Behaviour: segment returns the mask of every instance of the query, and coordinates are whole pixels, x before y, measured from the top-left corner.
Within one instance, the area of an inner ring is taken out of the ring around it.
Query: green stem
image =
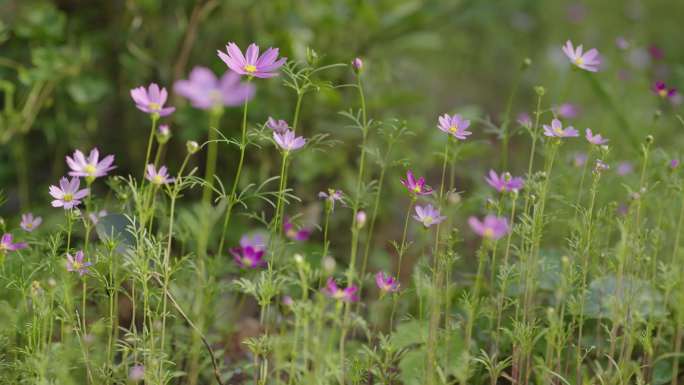
[[[143,169],[143,179],[145,174],[146,168],[149,163],[152,148],[153,140],[155,135],[156,127],[159,118],[159,114],[153,114],[152,113],[151,118],[152,123],[148,140],[146,155],[146,157]]]
[[[218,143],[217,143],[220,119],[223,111],[224,110],[220,109],[216,111],[212,110],[209,118],[208,147],[205,170],[205,183],[203,191],[202,200],[203,204],[206,205],[210,203],[213,188],[214,176],[216,169],[218,150]]]
[[[397,280],[400,280],[403,257],[405,253],[406,247],[406,243],[408,224],[410,220],[410,214],[416,201],[415,197],[413,197],[407,209],[403,229],[402,238],[398,252],[398,263],[396,277]],[[392,308],[390,318],[390,331],[393,329],[395,312],[398,300],[398,296],[394,294],[393,299]]]

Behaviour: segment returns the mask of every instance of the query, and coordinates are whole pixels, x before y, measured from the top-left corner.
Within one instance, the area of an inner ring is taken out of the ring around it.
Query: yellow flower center
[[[423,222],[425,225],[429,225],[433,223],[434,219],[433,217],[428,215],[424,217]]]
[[[582,57],[579,57],[575,59],[575,64],[578,66],[582,65],[583,63],[584,65],[584,61]]]
[[[421,187],[418,185],[416,185],[413,189],[414,192],[419,193],[421,192]]]
[[[345,294],[344,291],[340,290],[338,290],[333,294],[333,298],[337,299],[341,299],[344,298]]]
[[[662,89],[658,91],[658,95],[662,98],[665,98],[666,97],[668,93],[666,89]]]
[[[449,127],[449,132],[454,133],[456,133],[458,130],[458,126],[457,124],[453,124],[453,125]]]
[[[75,260],[72,264],[73,270],[80,270],[83,266],[80,262],[76,261]]]
[[[84,171],[89,175],[94,175],[96,172],[96,168],[94,165],[90,164],[89,164],[84,167]]]
[[[33,223],[26,223],[25,226],[27,228],[33,228]]]
[[[559,135],[563,135],[564,133],[563,129],[561,128],[556,128],[555,127],[554,132]]]
[[[248,64],[244,66],[244,70],[249,73],[253,73],[256,72],[256,66],[251,64]]]
[[[153,183],[159,185],[163,184],[163,180],[162,176],[158,175],[155,175],[153,179]]]
[[[149,103],[149,109],[154,110],[160,110],[161,108],[160,104],[154,102],[150,102],[152,103]]]
[[[484,231],[484,237],[490,238],[494,236],[494,232],[493,229],[489,228],[486,228]]]
[[[64,193],[63,200],[65,202],[70,202],[74,199],[73,194],[69,193],[65,194]]]

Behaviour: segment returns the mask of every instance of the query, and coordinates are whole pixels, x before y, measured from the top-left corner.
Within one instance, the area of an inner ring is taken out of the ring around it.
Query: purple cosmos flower
[[[32,232],[40,226],[42,222],[42,217],[34,217],[32,213],[25,213],[21,217],[20,227],[24,230],[28,232]]]
[[[99,160],[99,152],[97,148],[93,148],[90,152],[88,157],[86,158],[80,150],[76,150],[72,157],[66,156],[66,162],[72,171],[68,172],[70,176],[79,177],[83,177],[92,182],[96,178],[106,176],[109,172],[117,167],[111,165],[114,163],[114,156],[112,155],[105,156],[102,160]]]
[[[523,178],[519,177],[512,177],[509,172],[505,172],[499,175],[493,170],[489,170],[489,176],[485,178],[486,182],[495,189],[500,192],[506,192],[513,191],[517,192],[519,190],[523,188],[524,182]]]
[[[240,242],[240,246],[232,248],[228,251],[233,255],[234,259],[240,267],[252,269],[262,268],[268,264],[264,258],[265,249],[262,244],[251,243],[255,240],[243,237]]]
[[[385,293],[390,292],[398,292],[400,285],[397,279],[383,272],[378,272],[375,276],[376,283],[377,287]]]
[[[588,142],[594,145],[602,145],[607,144],[609,140],[604,138],[599,134],[594,135],[591,129],[590,128],[586,128],[585,132],[585,136]]]
[[[245,83],[240,81],[240,76],[234,72],[228,71],[219,79],[209,68],[197,66],[190,73],[188,80],[179,80],[174,85],[174,91],[178,94],[190,100],[191,104],[196,108],[206,110],[228,106],[240,106],[253,97],[255,92],[255,88],[253,84]]]
[[[574,156],[573,162],[575,167],[583,167],[586,162],[588,157],[586,153],[576,153]]]
[[[579,68],[592,72],[597,72],[601,63],[599,52],[595,48],[591,49],[585,53],[583,53],[583,47],[581,44],[575,49],[572,42],[568,40],[562,49],[566,56],[570,59],[571,63]]]
[[[562,124],[558,119],[552,119],[551,126],[547,125],[543,125],[544,131],[544,135],[550,137],[556,137],[560,138],[571,137],[578,137],[579,135],[578,131],[571,126],[567,127],[568,128],[563,129]]]
[[[284,232],[287,237],[292,240],[302,242],[308,240],[313,230],[306,228],[296,228],[294,224],[290,220],[287,216],[284,220],[283,227]]]
[[[656,61],[662,60],[664,57],[664,52],[661,48],[654,44],[652,44],[648,47],[648,51],[652,59]]]
[[[468,220],[469,225],[474,232],[482,237],[495,240],[498,240],[509,232],[509,227],[507,219],[503,217],[498,217],[494,215],[487,215],[484,219],[484,221],[480,221],[477,217],[471,216]]]
[[[29,246],[24,242],[13,243],[13,236],[9,233],[5,233],[0,239],[0,254],[4,254],[9,251],[15,251],[27,248]]]
[[[576,118],[579,114],[579,107],[571,103],[562,103],[562,104],[553,108],[553,111],[560,117],[564,119],[569,119]]]
[[[529,114],[525,112],[521,112],[517,117],[517,121],[521,126],[529,128],[532,126],[532,122],[531,118]]]
[[[266,245],[267,243],[265,237],[257,233],[252,235],[243,235],[240,240],[240,248],[244,248],[250,247],[256,250],[266,251]]]
[[[286,62],[287,58],[282,58],[278,59],[279,52],[278,48],[269,48],[259,57],[259,47],[253,43],[249,45],[244,56],[238,46],[230,41],[226,47],[227,52],[218,51],[218,55],[226,64],[230,69],[238,74],[261,78],[270,78],[278,75],[277,70]]]
[[[441,115],[438,120],[439,120],[438,128],[444,132],[452,135],[456,138],[460,140],[464,140],[473,133],[466,130],[470,125],[470,120],[463,119],[461,115],[457,114],[451,116],[447,114]]]
[[[680,162],[678,159],[672,159],[669,164],[669,166],[671,169],[675,169],[679,166]]]
[[[142,111],[149,114],[163,117],[171,114],[175,111],[175,107],[163,107],[167,100],[168,94],[165,88],[160,89],[158,85],[152,82],[146,90],[143,86],[131,90],[130,94],[135,103],[137,108]]]
[[[625,161],[623,161],[618,164],[617,170],[617,174],[621,176],[624,176],[631,173],[633,170],[633,166],[631,162]]]
[[[92,212],[88,214],[88,217],[95,226],[98,223],[100,219],[104,217],[108,214],[106,210],[101,210],[98,212]]]
[[[328,278],[326,286],[323,290],[325,294],[334,299],[339,300],[346,302],[355,302],[359,300],[358,296],[356,294],[358,289],[354,284],[344,289],[338,287],[334,279],[331,277]]]
[[[669,98],[673,98],[676,94],[677,93],[675,88],[669,88],[668,90],[667,86],[664,82],[660,81],[656,81],[652,87],[652,91],[657,95],[664,99]]]
[[[80,184],[80,179],[77,177],[72,177],[70,181],[64,177],[60,179],[59,187],[52,185],[49,188],[49,192],[52,197],[55,198],[51,203],[53,207],[62,207],[65,209],[71,209],[79,205],[82,199],[89,195],[90,191],[88,188],[79,190]]]
[[[290,128],[289,124],[284,120],[276,120],[271,117],[269,117],[266,123],[267,127],[269,128],[276,133],[283,134],[285,134]]]
[[[302,137],[296,137],[294,131],[287,130],[283,133],[273,132],[273,137],[278,146],[284,151],[287,152],[300,149],[302,147],[306,144],[306,140]]]
[[[144,379],[145,375],[145,367],[142,365],[136,365],[130,368],[128,377],[130,381],[137,382],[138,382]]]
[[[167,170],[166,166],[162,166],[156,171],[154,164],[148,164],[146,170],[145,178],[153,184],[159,186],[171,183],[173,183],[175,179],[170,177]]]
[[[92,263],[84,261],[85,257],[83,251],[77,251],[74,256],[68,253],[66,255],[67,260],[66,264],[66,268],[68,272],[78,272],[81,277],[89,272],[88,267],[92,266]]]
[[[327,193],[322,191],[318,193],[318,197],[322,199],[325,199],[330,206],[331,211],[334,210],[335,203],[336,201],[343,202],[343,194],[341,190],[328,189]]]
[[[425,183],[425,178],[421,177],[416,180],[411,170],[408,170],[406,174],[406,179],[400,179],[400,182],[408,189],[411,194],[418,195],[429,195],[433,193],[433,189]]]
[[[431,204],[424,206],[416,205],[415,209],[416,215],[413,216],[413,218],[420,222],[427,228],[433,225],[441,223],[447,216],[441,216],[439,210],[434,208]]]

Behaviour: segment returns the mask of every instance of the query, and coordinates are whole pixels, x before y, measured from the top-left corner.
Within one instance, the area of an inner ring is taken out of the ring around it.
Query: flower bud
[[[352,64],[353,68],[356,73],[360,73],[363,68],[363,62],[361,58],[357,57],[352,61]]]
[[[157,137],[157,141],[161,144],[166,144],[171,137],[171,135],[170,130],[168,125],[160,125],[158,129],[156,137]]]
[[[367,216],[365,212],[366,211],[361,210],[357,212],[356,217],[356,226],[359,230],[360,229],[364,227],[367,220]]]
[[[652,144],[654,141],[654,137],[651,135],[646,136],[646,140],[645,138],[647,144]]]
[[[544,96],[545,94],[545,88],[542,86],[535,86],[534,89],[537,95],[540,96]]]
[[[294,256],[295,263],[300,264],[304,263],[304,258],[301,254],[297,253]]]
[[[522,68],[524,69],[530,67],[532,65],[532,61],[531,58],[528,57],[524,59],[522,63]]]
[[[336,263],[335,259],[329,256],[327,256],[323,258],[322,263],[323,270],[329,275],[333,273],[334,272],[336,267]]]
[[[309,47],[307,47],[306,52],[306,57],[307,63],[311,66],[316,66],[319,60],[319,56],[317,52],[313,49]]]
[[[199,149],[199,144],[195,141],[188,141],[186,144],[187,153],[191,155],[196,153]]]

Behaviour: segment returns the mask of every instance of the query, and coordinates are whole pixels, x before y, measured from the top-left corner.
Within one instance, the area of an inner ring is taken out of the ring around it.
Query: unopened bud
[[[335,259],[329,256],[327,256],[323,258],[322,263],[323,270],[329,275],[333,273],[334,272],[336,267],[336,263]]]
[[[542,86],[535,86],[534,89],[537,95],[540,96],[541,96],[545,95],[545,88]]]
[[[294,257],[295,263],[300,264],[304,263],[304,257],[300,254],[298,253],[294,255]]]
[[[171,135],[170,130],[168,125],[160,125],[158,129],[157,135],[157,139],[160,144],[165,144],[170,139]]]
[[[356,215],[356,227],[359,229],[363,228],[365,225],[367,220],[367,216],[365,212],[366,211],[360,210],[362,211],[358,211]]]
[[[186,144],[187,153],[191,155],[196,153],[199,149],[199,144],[195,141],[188,141]]]
[[[654,137],[651,135],[646,136],[646,140],[645,138],[647,144],[652,144],[654,141]]]
[[[356,73],[360,73],[363,68],[363,62],[361,58],[357,57],[352,61],[352,66],[354,70]]]
[[[529,58],[525,58],[522,63],[522,68],[524,69],[530,67],[532,65],[532,61],[531,58],[527,57]]]

